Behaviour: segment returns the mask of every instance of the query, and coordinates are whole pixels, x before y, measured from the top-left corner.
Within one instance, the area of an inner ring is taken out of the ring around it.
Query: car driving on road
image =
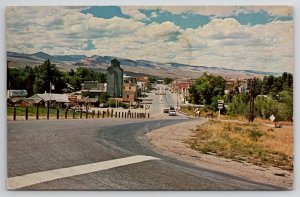
[[[169,112],[169,116],[176,116],[176,111],[173,109],[172,111],[170,108]]]
[[[163,113],[169,113],[169,109],[168,108],[164,108],[166,109],[163,109]]]

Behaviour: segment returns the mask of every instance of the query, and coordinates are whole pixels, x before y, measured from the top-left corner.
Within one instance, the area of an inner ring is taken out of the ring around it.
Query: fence
[[[150,118],[150,114],[148,113],[130,112],[130,110],[127,111],[129,112],[122,112],[114,111],[113,109],[109,110],[109,109],[101,111],[97,111],[97,114],[95,110],[91,111],[85,110],[77,110],[73,109],[69,110],[65,109],[55,109],[36,107],[37,108],[12,107],[8,107],[8,115],[12,114],[13,118],[14,122],[15,121],[21,117],[25,117],[25,120],[28,120],[30,116],[31,117],[35,117],[36,120],[40,119],[41,116],[46,117],[46,119],[50,119],[50,117],[54,117],[57,119],[83,119],[83,118],[87,119],[92,118],[110,118],[133,119],[143,119]]]

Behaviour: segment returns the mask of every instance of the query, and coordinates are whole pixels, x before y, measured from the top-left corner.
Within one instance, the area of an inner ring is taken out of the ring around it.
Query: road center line
[[[77,166],[52,170],[23,175],[21,176],[11,177],[7,179],[7,189],[17,189],[41,183],[58,179],[70,177],[99,171],[105,170],[113,168],[141,162],[152,160],[159,160],[159,158],[149,156],[139,155],[135,155],[137,156],[132,156],[124,158],[117,159],[100,162]]]

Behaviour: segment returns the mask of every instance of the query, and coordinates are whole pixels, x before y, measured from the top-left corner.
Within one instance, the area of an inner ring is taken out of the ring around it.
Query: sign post
[[[275,119],[276,119],[274,115],[272,114],[269,119],[270,119],[273,123]]]
[[[224,100],[218,100],[218,103],[219,115],[218,119],[220,119],[220,112],[222,108],[223,110],[224,104]]]

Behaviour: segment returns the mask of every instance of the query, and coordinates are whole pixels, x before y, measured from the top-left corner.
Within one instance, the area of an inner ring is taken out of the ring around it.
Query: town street
[[[200,168],[195,166],[163,155],[157,151],[148,143],[145,133],[162,127],[187,121],[190,119],[181,115],[169,117],[167,113],[163,113],[164,108],[176,105],[176,96],[167,90],[166,95],[149,94],[149,98],[153,98],[153,103],[149,109],[150,115],[160,119],[110,119],[62,120],[16,121],[8,121],[8,188],[12,189],[37,190],[45,189],[100,190],[128,190],[214,190],[274,190],[278,188],[253,182],[229,175]],[[165,86],[157,85],[158,92],[164,92]]]
[[[158,90],[155,90],[150,93],[149,93],[147,98],[152,99],[153,99],[152,104],[147,112],[149,112],[153,118],[168,118],[168,114],[163,114],[163,109],[173,107],[177,107],[177,101],[176,94],[171,93],[169,90],[166,90],[167,86],[166,86],[162,84],[158,84],[154,87]],[[178,116],[181,118],[185,117],[179,114],[177,117],[171,117],[169,118],[175,119],[179,118]]]
[[[193,165],[164,156],[153,148],[146,139],[145,133],[162,127],[191,120],[183,115],[171,116],[163,112],[163,108],[176,107],[176,95],[164,90],[167,88],[162,84],[156,86],[157,91],[150,93],[148,98],[153,99],[148,111],[154,119],[102,119],[70,120],[8,121],[8,188],[13,189],[38,190],[44,189],[101,190],[132,190],[136,189],[143,190],[249,190],[275,190],[280,188],[260,184],[229,175],[200,168]]]

